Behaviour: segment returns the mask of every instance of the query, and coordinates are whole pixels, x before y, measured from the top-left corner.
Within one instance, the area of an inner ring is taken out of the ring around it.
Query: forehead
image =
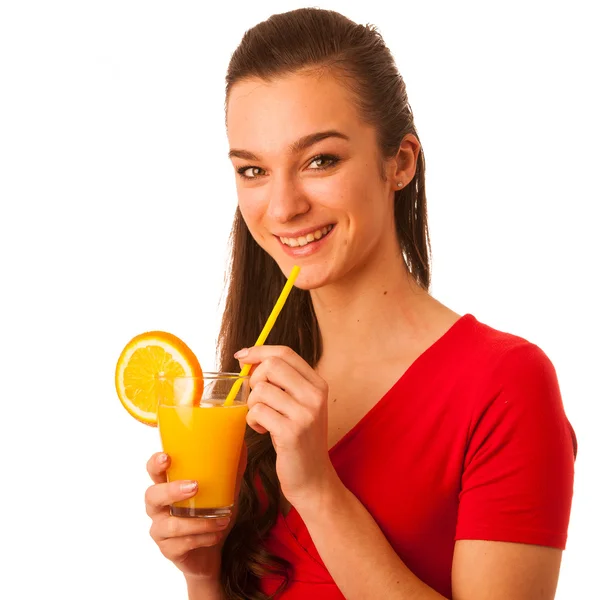
[[[365,128],[358,115],[355,103],[349,91],[334,77],[329,74],[294,74],[276,78],[270,82],[260,79],[250,79],[237,82],[231,89],[227,110],[227,133],[231,147],[240,148],[259,153],[278,152],[300,137],[315,132],[335,129],[343,132],[352,138]]]

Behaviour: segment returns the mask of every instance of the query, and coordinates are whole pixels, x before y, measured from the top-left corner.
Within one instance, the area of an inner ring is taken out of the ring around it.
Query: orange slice
[[[157,426],[157,392],[159,384],[167,396],[173,393],[173,383],[168,380],[178,376],[192,376],[200,378],[186,392],[186,397],[177,399],[180,404],[198,404],[203,391],[202,370],[198,360],[189,347],[175,335],[160,331],[153,331],[140,334],[128,342],[117,361],[115,380],[117,394],[125,409],[135,418],[146,425]]]

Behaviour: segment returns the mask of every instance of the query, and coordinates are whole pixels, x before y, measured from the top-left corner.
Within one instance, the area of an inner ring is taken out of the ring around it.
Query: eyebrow
[[[304,136],[291,144],[288,148],[288,152],[291,154],[298,153],[325,139],[332,138],[336,138],[348,141],[351,140],[347,135],[336,130],[328,130],[326,131],[318,132]],[[235,157],[248,160],[260,160],[258,156],[249,151],[240,149],[231,149],[229,152],[229,158]]]

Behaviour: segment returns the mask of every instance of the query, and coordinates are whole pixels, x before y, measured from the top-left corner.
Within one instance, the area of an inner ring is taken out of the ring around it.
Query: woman
[[[230,157],[236,173],[239,206],[233,227],[231,273],[220,338],[221,369],[235,371],[245,362],[253,365],[246,440],[247,454],[240,465],[239,496],[231,523],[170,517],[167,505],[196,493],[164,478],[169,458],[155,454],[147,465],[154,484],[146,493],[147,510],[153,521],[151,534],[165,556],[185,573],[190,599],[260,599],[278,591],[281,599],[527,599],[553,599],[566,538],[572,494],[575,438],[564,412],[554,369],[542,350],[522,338],[495,330],[469,314],[459,315],[429,295],[430,272],[425,187],[425,161],[402,79],[379,33],[328,10],[302,9],[272,17],[248,31],[232,57],[227,75],[226,112]],[[301,267],[300,276],[267,346],[251,348],[294,263]]]

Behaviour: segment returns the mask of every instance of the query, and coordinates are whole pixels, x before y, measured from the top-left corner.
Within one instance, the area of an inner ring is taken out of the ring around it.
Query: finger
[[[191,498],[197,493],[197,483],[190,481],[176,481],[168,483],[160,483],[149,487],[146,491],[145,497],[146,511],[148,516],[152,517],[158,513],[164,512],[165,507],[169,506],[175,502]]]
[[[209,547],[217,545],[223,540],[225,532],[219,532],[217,533],[211,533],[168,539],[163,541],[158,544],[163,555],[170,560],[174,562],[180,561],[185,555],[193,550],[203,547]]]
[[[170,517],[158,520],[153,523],[150,529],[150,536],[158,543],[167,539],[201,535],[219,532],[225,530],[228,526],[230,522],[230,518],[219,518],[215,519],[209,518],[183,518],[170,516]]]
[[[270,432],[272,436],[281,437],[282,432],[290,428],[291,421],[269,406],[261,403],[257,403],[248,411],[247,418],[247,422],[250,427],[261,434],[260,427]]]
[[[319,376],[309,364],[290,348],[286,346],[280,346],[264,345],[262,346],[256,346],[246,349],[248,352],[246,355],[238,357],[240,364],[255,364],[260,363],[271,357],[281,358],[301,374],[307,380],[320,389],[325,383],[323,379]]]
[[[250,387],[254,390],[260,382],[266,382],[286,391],[289,396],[301,404],[308,405],[317,404],[323,397],[322,393],[308,380],[293,367],[289,363],[278,357],[269,357],[258,366],[254,374],[250,380]],[[292,415],[288,415],[292,419]]]
[[[257,404],[261,403],[270,407],[288,419],[295,420],[299,419],[307,409],[305,408],[285,391],[273,384],[261,379],[255,386],[248,398],[248,406],[249,412]]]
[[[263,427],[257,424],[255,424],[251,426],[253,430],[262,435],[268,433],[268,431]],[[250,426],[249,422],[248,425]]]
[[[257,364],[253,364],[250,369],[249,374],[248,372],[248,377],[251,377],[255,370],[258,365]],[[238,362],[240,366],[240,371],[241,371],[245,363],[243,361],[239,360]]]
[[[146,467],[148,473],[155,484],[167,482],[167,477],[166,472],[170,462],[169,456],[162,452],[153,454],[147,463]]]

